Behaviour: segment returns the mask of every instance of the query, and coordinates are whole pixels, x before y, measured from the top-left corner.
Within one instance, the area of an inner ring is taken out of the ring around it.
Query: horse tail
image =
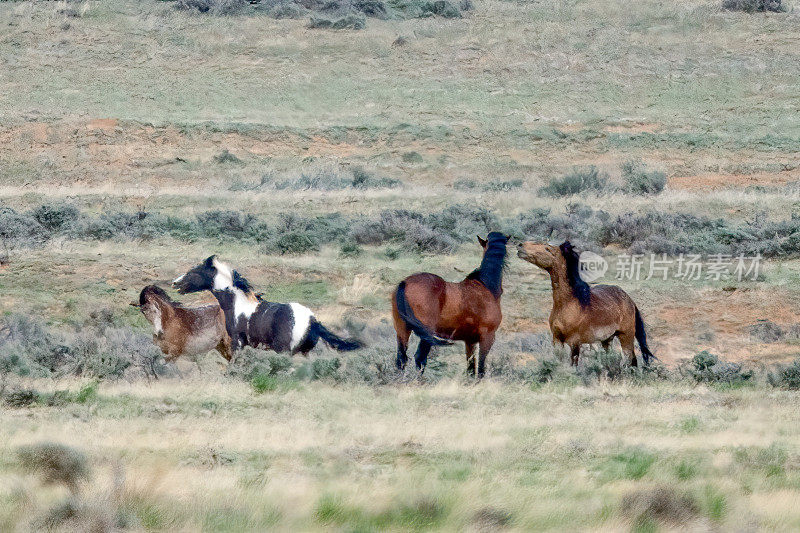
[[[338,336],[329,330],[318,321],[312,317],[310,321],[311,322],[309,327],[308,338],[315,339],[320,338],[330,347],[338,351],[351,351],[364,347],[360,341],[353,339],[344,339]]]
[[[644,323],[639,310],[638,307],[635,307],[635,337],[639,344],[645,365],[649,365],[651,359],[657,359],[648,348]]]
[[[438,337],[416,318],[405,297],[405,288],[406,284],[403,280],[398,286],[396,293],[395,301],[398,313],[400,317],[412,331],[418,335],[420,339],[427,342],[432,345],[451,345],[451,342]]]

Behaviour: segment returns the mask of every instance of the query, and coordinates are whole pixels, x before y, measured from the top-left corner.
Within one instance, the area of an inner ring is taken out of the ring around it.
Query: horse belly
[[[203,354],[215,349],[220,339],[221,335],[217,332],[216,328],[208,328],[195,333],[187,338],[185,344],[183,352],[184,355],[198,355]]]

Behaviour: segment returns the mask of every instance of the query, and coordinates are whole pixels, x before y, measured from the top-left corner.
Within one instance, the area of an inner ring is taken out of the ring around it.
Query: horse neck
[[[500,298],[502,294],[502,279],[504,264],[504,254],[505,248],[503,248],[502,255],[496,250],[490,249],[485,252],[475,278],[471,275],[466,279],[477,279],[492,292],[496,299]],[[495,292],[491,288],[496,288]]]
[[[550,275],[554,305],[554,308],[559,308],[567,304],[575,298],[568,280],[566,266],[564,263],[557,263],[548,271]]]

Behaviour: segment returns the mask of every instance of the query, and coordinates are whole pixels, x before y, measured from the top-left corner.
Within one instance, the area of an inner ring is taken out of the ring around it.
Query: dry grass
[[[265,523],[282,530],[316,530],[330,526],[368,529],[470,529],[501,515],[510,529],[558,530],[566,527],[590,530],[617,530],[638,516],[672,527],[678,519],[697,528],[729,528],[745,522],[758,529],[789,530],[800,525],[800,513],[783,502],[799,497],[796,399],[791,394],[755,389],[721,392],[702,387],[691,391],[674,385],[643,387],[607,386],[588,389],[550,385],[535,390],[488,380],[476,386],[446,381],[435,386],[335,387],[319,383],[279,393],[255,395],[244,385],[206,378],[145,384],[105,384],[92,406],[2,411],[0,415],[1,456],[8,465],[11,449],[47,438],[83,449],[91,455],[96,473],[85,498],[113,482],[118,463],[125,472],[124,492],[117,506],[128,510],[141,527],[200,528],[225,508],[236,529],[252,529]],[[30,491],[34,480],[4,468],[0,473],[5,525],[17,515],[20,490]],[[57,494],[39,493],[33,506],[48,507]],[[772,465],[769,477],[764,477],[763,465]],[[35,426],[25,422],[31,415],[39,421]],[[783,455],[763,455],[774,448]]]

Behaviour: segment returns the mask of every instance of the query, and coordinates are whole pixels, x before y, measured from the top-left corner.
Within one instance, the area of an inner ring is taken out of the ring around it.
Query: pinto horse
[[[139,301],[129,304],[139,308],[145,317],[154,327],[153,341],[165,355],[165,360],[170,363],[181,356],[201,355],[215,349],[229,362],[232,356],[231,347],[231,339],[226,330],[224,313],[220,307],[214,304],[198,307],[186,307],[170,298],[164,290],[154,285],[148,285],[140,292]]]
[[[477,238],[485,252],[480,266],[459,283],[446,282],[442,277],[429,273],[418,273],[405,278],[398,286],[392,295],[392,311],[398,346],[396,364],[399,370],[404,369],[407,361],[407,349],[411,331],[421,339],[415,356],[416,367],[423,372],[431,346],[449,344],[454,340],[465,341],[468,374],[475,374],[475,346],[479,344],[479,356],[477,366],[477,377],[483,377],[485,372],[485,360],[495,340],[495,333],[502,320],[500,301],[502,293],[502,276],[505,264],[507,237],[500,232],[491,232],[486,239]]]
[[[581,345],[600,342],[607,352],[614,337],[619,339],[623,352],[629,359],[631,366],[638,366],[634,348],[634,339],[638,341],[645,367],[654,356],[648,348],[643,320],[637,306],[626,292],[617,286],[607,285],[589,286],[580,276],[579,256],[568,240],[558,246],[526,242],[519,245],[518,256],[548,272],[551,278],[553,298],[553,306],[549,319],[554,346],[568,345],[571,350],[571,365],[577,366]]]
[[[214,294],[224,312],[227,331],[231,337],[234,350],[247,346],[272,350],[279,353],[284,352],[308,354],[316,345],[319,339],[338,351],[351,351],[363,346],[359,341],[340,338],[322,325],[315,317],[312,311],[299,303],[276,303],[265,301],[256,293],[245,278],[212,255],[199,265],[173,281],[173,286],[182,294],[209,290]]]

